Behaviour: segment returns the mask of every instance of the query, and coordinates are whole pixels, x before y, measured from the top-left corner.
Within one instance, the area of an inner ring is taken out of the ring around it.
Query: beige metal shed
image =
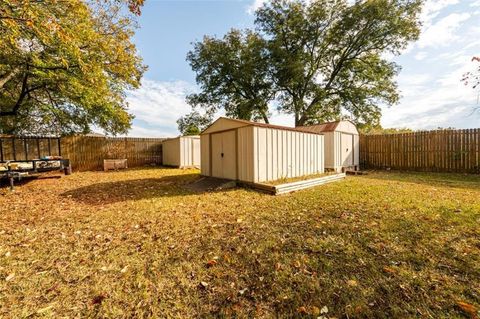
[[[259,123],[221,117],[201,133],[201,171],[202,175],[254,183],[277,180],[283,178],[296,177],[324,172],[324,138],[322,134],[307,132],[300,129]]]
[[[299,127],[300,129],[312,132],[325,134],[325,168],[340,172],[346,169],[359,169],[359,133],[354,123],[346,120],[341,121],[331,122],[316,125]]]
[[[162,143],[162,151],[163,165],[169,166],[173,166],[183,168],[196,167],[200,167],[200,136],[195,135],[193,136],[182,136],[175,138],[164,140]]]

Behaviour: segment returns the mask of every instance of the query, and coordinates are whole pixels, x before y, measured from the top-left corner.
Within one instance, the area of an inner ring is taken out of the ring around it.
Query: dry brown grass
[[[356,177],[288,195],[275,197],[243,189],[201,194],[189,192],[182,186],[198,178],[198,170],[140,169],[120,172],[93,172],[79,173],[57,179],[39,179],[20,185],[13,194],[3,187],[0,197],[0,317],[179,317],[318,317],[323,308],[325,318],[393,318],[418,317],[447,318],[469,316],[473,318],[480,305],[480,176],[409,173],[378,173]]]

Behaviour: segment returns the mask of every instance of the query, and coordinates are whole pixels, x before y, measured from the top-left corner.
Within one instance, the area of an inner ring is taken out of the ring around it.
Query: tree
[[[139,14],[143,0],[84,1],[80,0],[60,1],[37,1],[21,2],[10,0],[3,0],[0,5],[0,100],[0,130],[6,133],[45,133],[66,134],[74,132],[88,132],[92,124],[114,134],[127,132],[133,117],[128,113],[125,98],[125,90],[137,88],[145,68],[130,39],[135,26],[134,14]],[[125,14],[123,4],[127,4],[132,14]]]
[[[478,63],[478,64],[473,71],[468,71],[470,72],[465,73],[462,79],[465,85],[470,86],[472,86],[473,89],[477,89],[479,87],[480,83],[480,57],[474,57],[472,58],[472,62],[474,62]]]
[[[244,34],[255,34],[256,41],[263,46],[261,63],[237,73],[237,68],[225,69],[217,73],[226,83],[234,83],[236,90],[247,92],[253,82],[270,83],[260,96],[262,103],[255,104],[250,96],[244,96],[253,106],[252,114],[263,113],[255,105],[265,109],[267,104],[275,105],[282,112],[294,115],[297,127],[347,116],[360,123],[378,124],[381,113],[380,104],[393,105],[399,98],[395,77],[400,67],[384,58],[386,54],[399,54],[412,41],[418,39],[420,23],[418,18],[421,8],[421,0],[383,0],[357,1],[351,5],[347,0],[319,0],[313,1],[291,0],[272,0],[256,11],[256,32],[245,30]],[[202,90],[200,94],[208,96],[214,92],[219,104],[214,98],[208,101],[208,107],[226,108],[227,114],[238,118],[238,103],[218,88],[222,86],[215,81],[206,82],[201,71],[216,65],[244,65],[241,53],[245,45],[242,41],[234,51],[235,60],[228,55],[200,55],[204,51],[196,49],[208,46],[209,42],[215,41],[222,48],[228,44],[227,39],[219,40],[207,38],[201,43],[197,43],[188,60],[196,62],[192,66]],[[254,70],[253,74],[245,73]]]
[[[182,117],[177,120],[178,128],[182,135],[197,135],[201,133],[206,127],[212,123],[212,117],[208,115],[202,115],[197,111],[195,110],[190,113]]]
[[[410,133],[414,132],[414,130],[407,128],[384,128],[380,125],[372,126],[368,126],[360,125],[359,124],[358,129],[361,134],[367,134],[371,135],[378,134],[395,134],[406,133]]]
[[[193,106],[200,106],[206,109],[208,113],[212,114],[221,109],[225,110],[227,116],[243,119],[263,120],[268,123],[268,102],[274,98],[273,84],[268,75],[268,62],[265,41],[256,33],[248,30],[243,33],[238,30],[232,30],[221,39],[217,39],[205,36],[203,41],[195,44],[193,50],[187,54],[187,58],[192,68],[196,73],[196,79],[201,88],[201,92],[187,97],[187,101]]]

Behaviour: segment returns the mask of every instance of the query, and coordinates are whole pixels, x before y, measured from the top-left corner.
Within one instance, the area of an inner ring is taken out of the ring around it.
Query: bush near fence
[[[134,167],[148,165],[162,165],[162,142],[165,138],[104,137],[88,136],[74,136],[64,137],[60,139],[60,149],[58,145],[58,139],[46,137],[22,137],[0,136],[0,145],[4,160],[28,160],[50,155],[61,155],[66,159],[70,159],[73,171],[99,170],[103,170],[103,159],[128,159],[128,167]]]
[[[408,133],[373,135],[360,135],[360,164],[362,168],[371,169],[383,169],[388,168],[400,170],[405,170],[439,172],[447,172],[480,173],[480,129],[465,129],[461,130],[440,130]]]

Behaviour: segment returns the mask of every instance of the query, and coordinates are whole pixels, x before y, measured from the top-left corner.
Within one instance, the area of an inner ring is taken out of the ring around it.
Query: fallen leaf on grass
[[[307,314],[307,310],[306,307],[302,306],[298,308],[297,307],[297,312],[301,314]]]
[[[126,266],[119,271],[122,273],[126,273],[126,272],[128,268],[128,266]]]
[[[394,268],[386,266],[383,268],[384,272],[391,274],[394,274],[398,272],[394,269]]]
[[[322,307],[321,312],[320,310],[321,314],[325,314],[329,312],[327,311],[329,311],[327,306],[323,306],[325,307]]]
[[[5,255],[5,257],[10,257],[11,256],[11,252],[9,250]]]
[[[478,317],[478,315],[476,307],[471,304],[465,302],[459,301],[456,302],[457,305],[464,313],[469,315],[471,319],[477,319]]]
[[[104,294],[99,294],[101,295],[97,295],[92,298],[92,304],[94,305],[101,304],[106,297]]]
[[[209,285],[207,282],[202,281],[201,283],[200,281],[199,287],[203,289],[207,289]]]
[[[348,286],[352,287],[356,287],[358,286],[358,282],[355,280],[348,280],[347,283]]]
[[[37,310],[37,314],[41,314],[44,313],[53,308],[53,305],[51,305],[44,308],[40,308],[42,309]]]
[[[215,266],[217,263],[217,261],[213,259],[211,260],[209,260],[206,265],[208,269],[209,268]]]
[[[15,275],[16,274],[12,273],[8,275],[5,279],[7,282],[12,280],[15,276]]]

